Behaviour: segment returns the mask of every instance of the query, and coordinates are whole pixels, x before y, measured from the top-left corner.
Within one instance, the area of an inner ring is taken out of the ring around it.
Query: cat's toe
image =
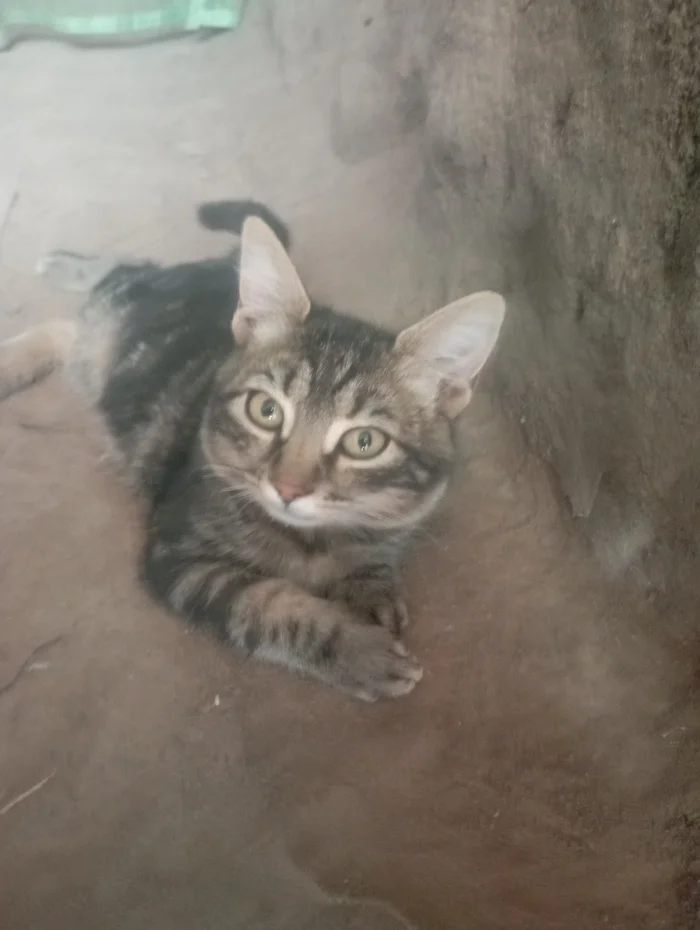
[[[380,625],[386,628],[396,635],[400,635],[408,626],[410,621],[410,617],[406,603],[401,597],[396,596],[388,597],[377,605],[373,611],[373,616]]]
[[[397,697],[410,693],[423,676],[423,670],[402,644],[384,627],[359,626],[354,624],[345,629],[332,671],[333,682],[363,701],[372,701]]]

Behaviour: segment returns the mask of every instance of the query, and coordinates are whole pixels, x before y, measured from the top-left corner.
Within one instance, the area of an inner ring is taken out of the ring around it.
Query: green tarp
[[[235,28],[240,21],[244,0],[166,0],[158,4],[157,0],[39,0],[20,0],[16,2],[0,0],[0,47],[7,46],[22,38],[44,36],[50,36],[94,44],[110,44],[124,42],[136,42],[191,31]]]

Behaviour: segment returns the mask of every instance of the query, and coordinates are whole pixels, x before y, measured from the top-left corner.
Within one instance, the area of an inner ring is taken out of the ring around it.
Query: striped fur
[[[261,205],[231,203],[200,207],[200,219],[211,227],[243,231],[237,270],[228,258],[163,268],[152,264],[118,263],[57,253],[43,263],[42,272],[63,287],[91,289],[71,343],[55,338],[56,358],[51,360],[44,328],[0,348],[0,391],[31,383],[65,357],[69,375],[98,411],[147,514],[142,576],[152,594],[181,616],[208,627],[247,654],[295,668],[368,701],[410,692],[423,673],[397,638],[408,618],[397,582],[401,557],[414,529],[434,509],[447,484],[455,454],[450,421],[469,399],[469,384],[493,348],[504,310],[498,295],[476,295],[468,305],[453,305],[399,336],[311,303],[271,223],[287,243],[286,227]],[[22,339],[45,349],[36,372]]]

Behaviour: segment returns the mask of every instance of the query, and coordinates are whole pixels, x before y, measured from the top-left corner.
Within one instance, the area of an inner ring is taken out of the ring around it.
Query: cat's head
[[[249,218],[243,227],[240,260],[240,300],[232,325],[237,349],[221,371],[205,427],[204,448],[211,467],[233,492],[257,503],[277,522],[302,529],[408,529],[432,511],[445,490],[454,457],[451,422],[469,402],[472,383],[494,348],[504,315],[504,299],[492,292],[478,293],[452,303],[396,336],[372,325],[313,306],[285,249],[261,219]]]

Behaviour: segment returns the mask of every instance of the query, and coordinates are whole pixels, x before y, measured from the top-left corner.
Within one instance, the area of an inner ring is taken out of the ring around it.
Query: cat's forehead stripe
[[[337,369],[333,374],[333,380],[330,386],[330,393],[336,397],[354,378],[359,377],[359,373],[353,359],[349,357],[345,368],[339,371]]]
[[[308,390],[310,373],[306,363],[297,359],[289,359],[279,363],[275,370],[275,383],[284,394],[293,399],[300,400]]]
[[[282,382],[282,386],[285,393],[289,393],[295,378],[296,374],[296,366],[290,366],[287,370],[283,375]]]
[[[363,389],[359,389],[354,395],[350,412],[350,416],[353,417],[357,416],[364,407],[367,401],[367,394]]]
[[[365,391],[358,387],[357,382],[351,382],[344,387],[341,391],[332,398],[332,407],[335,415],[350,418],[355,417],[362,407],[366,398]]]

